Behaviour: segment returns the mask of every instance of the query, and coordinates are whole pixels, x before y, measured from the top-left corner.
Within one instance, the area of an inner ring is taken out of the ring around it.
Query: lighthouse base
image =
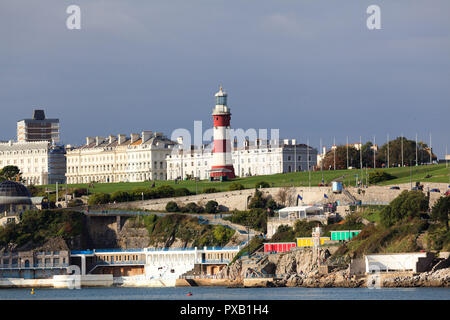
[[[209,180],[212,181],[218,180],[219,181],[225,181],[233,179],[236,177],[235,175],[233,166],[213,166],[210,173],[210,177]]]

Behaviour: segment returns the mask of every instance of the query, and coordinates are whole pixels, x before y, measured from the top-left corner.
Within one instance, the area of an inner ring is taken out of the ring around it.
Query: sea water
[[[148,288],[103,287],[101,288],[61,289],[42,288],[34,290],[35,294],[31,295],[29,289],[22,288],[6,289],[0,289],[0,300],[35,300],[39,299],[46,300],[183,300],[259,300],[350,300],[354,299],[361,300],[450,300],[450,288],[382,288],[378,289],[358,288],[304,288],[300,287],[288,288],[238,288],[216,287],[186,287]],[[192,296],[187,296],[187,292],[191,292]]]

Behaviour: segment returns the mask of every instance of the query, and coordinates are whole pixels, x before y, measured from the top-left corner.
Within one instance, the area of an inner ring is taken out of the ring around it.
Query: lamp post
[[[404,165],[403,150],[403,134],[402,132],[401,139],[401,167],[405,166]]]
[[[198,193],[198,177],[195,177],[196,192],[196,196]]]
[[[251,218],[247,217],[246,224],[248,238],[247,245],[248,251],[247,249],[248,257],[249,259],[250,257],[250,242],[249,244],[250,239],[249,235],[250,229],[250,219]]]
[[[410,185],[411,189],[413,188],[412,183],[412,162],[416,161],[416,167],[417,165],[417,160],[410,160]],[[416,175],[417,173],[417,168],[416,170]]]

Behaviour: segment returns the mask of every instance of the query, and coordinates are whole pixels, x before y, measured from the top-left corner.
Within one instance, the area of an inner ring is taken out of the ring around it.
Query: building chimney
[[[93,143],[94,142],[94,138],[92,137],[86,137],[86,145],[89,145]]]
[[[96,136],[95,140],[96,144],[96,146],[97,146],[103,142],[104,140],[104,138],[99,136]]]
[[[152,131],[143,131],[142,134],[142,143],[143,143],[150,139],[152,135]]]
[[[109,138],[109,144],[112,144],[116,139],[114,135],[110,135]]]
[[[140,137],[140,135],[138,134],[132,133],[130,134],[131,142],[132,143],[133,143],[137,141]]]
[[[119,134],[118,137],[118,143],[119,145],[124,143],[126,140],[126,135],[124,134]]]
[[[284,145],[289,145],[289,139],[284,139]]]
[[[296,139],[292,139],[292,145],[296,145]]]

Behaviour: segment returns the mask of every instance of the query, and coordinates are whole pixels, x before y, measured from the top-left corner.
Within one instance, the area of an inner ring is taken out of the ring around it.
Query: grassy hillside
[[[355,175],[362,176],[365,183],[367,174],[374,171],[374,169],[363,170],[355,169],[350,170],[331,170],[304,172],[294,172],[290,173],[239,178],[232,181],[242,184],[246,188],[254,188],[256,184],[262,181],[268,182],[270,186],[276,187],[287,186],[318,186],[322,181],[322,175],[325,184],[329,183],[335,179],[341,181],[346,185],[354,186],[356,181]],[[393,185],[403,183],[409,183],[411,173],[413,183],[417,181],[424,182],[441,182],[445,183],[449,182],[450,168],[446,168],[445,164],[436,165],[382,169],[375,169],[385,171],[397,178],[379,183],[379,185]],[[185,188],[194,193],[202,193],[205,188],[215,188],[220,191],[227,191],[231,182],[212,182],[205,180],[196,182],[192,180],[186,181],[179,181],[176,185],[174,181],[155,181],[156,187],[163,185],[167,185],[177,188]],[[127,191],[139,187],[149,188],[153,182],[131,182],[129,183],[96,183],[93,188],[89,188],[89,193],[111,193],[115,191]],[[75,184],[67,186],[69,188],[88,188],[89,184]],[[51,190],[55,190],[55,185],[49,185],[41,187]],[[60,186],[63,191],[65,186]]]

